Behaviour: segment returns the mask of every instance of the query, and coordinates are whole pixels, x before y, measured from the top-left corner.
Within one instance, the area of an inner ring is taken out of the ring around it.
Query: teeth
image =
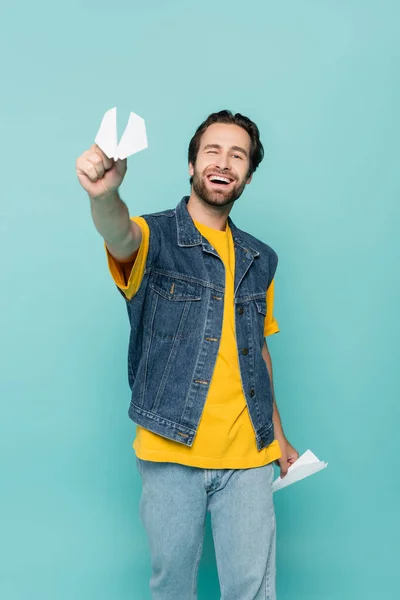
[[[221,182],[230,183],[230,180],[226,178],[222,177],[215,176],[211,176],[210,179],[211,181],[216,182]]]

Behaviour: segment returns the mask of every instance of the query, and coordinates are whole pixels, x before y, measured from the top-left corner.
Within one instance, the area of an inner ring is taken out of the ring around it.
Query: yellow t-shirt
[[[225,267],[226,279],[223,322],[221,339],[216,363],[200,423],[193,444],[189,447],[151,432],[138,425],[136,429],[136,437],[133,446],[138,457],[144,460],[163,462],[173,462],[195,467],[218,469],[239,469],[263,466],[280,458],[281,454],[277,439],[264,450],[258,451],[254,432],[242,387],[235,331],[234,294],[235,256],[232,234],[228,226],[226,231],[216,230],[194,221],[195,225],[201,233],[216,250]],[[132,298],[139,288],[144,272],[150,237],[149,227],[143,218],[137,217],[133,219],[142,229],[142,242],[133,267],[130,273],[125,273],[126,269],[107,252],[109,268],[115,282],[128,299]],[[266,293],[267,301],[267,313],[265,321],[265,337],[279,331],[278,323],[273,316],[274,281],[272,281]]]

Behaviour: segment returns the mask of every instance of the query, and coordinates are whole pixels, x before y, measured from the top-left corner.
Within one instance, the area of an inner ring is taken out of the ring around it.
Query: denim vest
[[[127,304],[131,328],[128,361],[129,382],[132,392],[129,415],[135,423],[161,436],[189,446],[193,444],[205,404],[217,357],[222,330],[225,284],[225,268],[216,251],[198,231],[187,209],[188,197],[184,197],[175,209],[143,216],[149,225],[150,235],[149,251],[142,283],[137,293]],[[272,416],[273,408],[271,384],[267,367],[262,355],[266,309],[266,292],[274,276],[278,260],[276,253],[267,245],[237,228],[229,217],[235,251],[235,319],[236,337],[242,385],[259,451],[274,441]]]

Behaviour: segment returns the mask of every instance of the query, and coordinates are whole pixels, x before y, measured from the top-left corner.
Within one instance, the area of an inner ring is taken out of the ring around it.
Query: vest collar
[[[189,197],[185,195],[176,208],[175,213],[177,229],[177,235],[178,245],[181,247],[191,247],[202,244],[202,236],[200,232],[196,227],[187,209],[187,204]],[[240,234],[240,230],[235,226],[231,218],[228,216],[228,223],[231,230],[235,246],[239,246],[249,253],[253,257],[257,257],[260,253],[249,245],[242,237]]]

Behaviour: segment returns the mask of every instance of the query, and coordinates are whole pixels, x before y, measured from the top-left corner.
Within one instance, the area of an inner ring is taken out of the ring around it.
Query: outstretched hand
[[[76,164],[77,177],[82,186],[92,199],[95,199],[112,194],[119,188],[123,180],[127,170],[127,159],[115,161],[107,157],[103,151],[94,143],[90,149],[86,151],[77,159]]]

